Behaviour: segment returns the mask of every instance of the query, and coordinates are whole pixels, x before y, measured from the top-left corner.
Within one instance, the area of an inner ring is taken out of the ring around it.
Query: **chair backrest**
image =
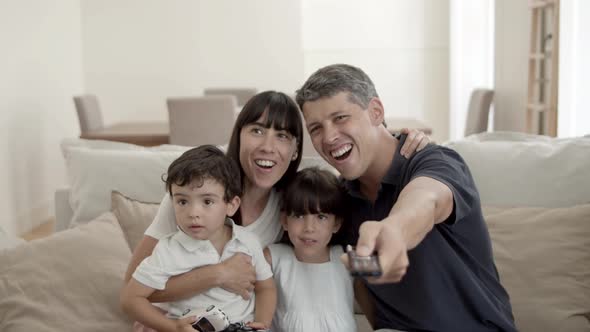
[[[235,110],[237,106],[237,102],[235,96],[227,95],[215,95],[217,96],[167,98],[167,104],[169,116],[170,134],[170,144],[189,146],[197,146],[205,144],[223,145],[229,142],[230,136],[235,120]]]
[[[237,105],[241,107],[241,106],[245,105],[248,100],[258,93],[257,88],[204,88],[204,96],[217,95],[232,95],[236,96],[237,100]]]
[[[104,127],[103,119],[99,103],[97,97],[94,95],[81,95],[75,96],[73,98],[79,122],[81,133],[85,133],[101,129]]]
[[[489,113],[494,94],[494,90],[484,89],[475,89],[471,94],[466,121],[465,136],[488,131],[487,130]]]

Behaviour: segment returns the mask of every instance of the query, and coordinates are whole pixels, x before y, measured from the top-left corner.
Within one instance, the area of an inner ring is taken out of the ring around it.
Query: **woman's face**
[[[292,160],[296,158],[297,149],[296,138],[285,130],[279,130],[272,128],[265,128],[264,123],[266,123],[266,112],[256,122],[245,125],[241,130],[240,135],[240,148],[239,157],[241,165],[245,175],[244,179],[246,186],[252,186],[260,188],[270,189],[280,180],[287,170]]]

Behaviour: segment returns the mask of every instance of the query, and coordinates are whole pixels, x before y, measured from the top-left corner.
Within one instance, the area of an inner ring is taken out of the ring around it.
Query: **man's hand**
[[[256,281],[256,277],[255,270],[251,262],[251,256],[239,253],[221,263],[221,287],[226,290],[241,296],[247,301],[250,297]]]
[[[370,283],[392,283],[399,282],[405,274],[409,265],[407,253],[407,247],[401,229],[395,223],[371,221],[366,221],[361,226],[359,230],[359,239],[356,246],[356,253],[360,256],[368,256],[375,251],[377,251],[383,274],[378,278],[366,278]],[[343,254],[341,259],[345,265],[349,267],[347,254]]]

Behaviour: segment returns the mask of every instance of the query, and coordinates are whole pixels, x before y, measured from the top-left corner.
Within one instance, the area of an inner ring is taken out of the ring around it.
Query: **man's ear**
[[[239,196],[234,196],[227,204],[226,214],[227,216],[232,217],[237,211],[241,203],[241,200]]]
[[[384,109],[383,105],[381,101],[378,97],[374,97],[369,101],[368,110],[371,121],[372,124],[377,126],[382,124],[384,120]]]

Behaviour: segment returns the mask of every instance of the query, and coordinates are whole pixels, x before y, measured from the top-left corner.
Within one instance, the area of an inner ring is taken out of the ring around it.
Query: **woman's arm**
[[[194,269],[186,273],[170,278],[166,285],[165,290],[156,290],[147,298],[152,302],[165,302],[176,301],[188,298],[212,288],[217,287],[221,287],[229,291],[239,295],[246,299],[250,298],[250,292],[254,289],[255,276],[255,272],[248,255],[236,254],[231,258],[219,264],[206,266]],[[129,282],[133,273],[137,267],[146,257],[150,256],[158,240],[144,234],[144,236],[134,251],[125,276],[125,282]]]

